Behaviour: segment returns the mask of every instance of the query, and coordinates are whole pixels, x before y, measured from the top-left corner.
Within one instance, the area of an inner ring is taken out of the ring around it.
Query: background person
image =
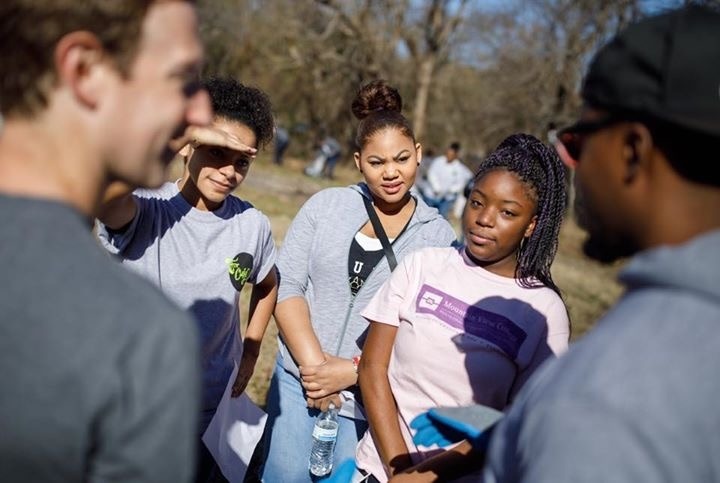
[[[449,246],[455,238],[452,228],[439,214],[409,194],[421,156],[421,149],[406,118],[401,114],[402,100],[396,89],[381,81],[374,81],[361,88],[352,104],[353,113],[360,121],[357,129],[355,162],[365,181],[356,185],[322,190],[305,203],[291,224],[278,258],[280,285],[277,305],[274,313],[280,334],[280,349],[267,400],[268,418],[262,447],[264,451],[263,481],[311,481],[307,463],[311,448],[313,427],[318,410],[327,408],[331,401],[341,408],[335,461],[353,457],[357,443],[367,427],[358,395],[356,367],[368,325],[359,312],[392,271],[362,199],[369,200],[389,240],[395,257],[400,260],[413,250],[428,246]]]
[[[455,447],[424,446],[413,443],[410,422],[419,414],[437,406],[454,407],[478,403],[503,411],[543,361],[567,350],[570,332],[567,310],[549,271],[557,249],[565,205],[563,165],[554,150],[530,135],[518,134],[506,138],[480,167],[463,214],[464,246],[421,249],[405,258],[361,314],[371,323],[360,366],[359,377],[370,429],[357,448],[357,467],[380,482],[405,471],[417,481],[449,481],[457,474],[482,469],[482,459],[471,453],[470,443]],[[478,481],[478,473],[468,481]]]
[[[335,165],[341,156],[342,150],[340,143],[333,137],[327,134],[320,142],[315,157],[309,166],[304,170],[305,174],[314,177],[319,177],[323,176],[332,179]]]
[[[443,217],[447,219],[458,197],[462,195],[467,183],[473,178],[473,174],[462,162],[459,157],[461,145],[457,142],[453,142],[448,147],[445,154],[434,159],[428,167],[424,181],[418,187],[426,203],[430,206],[438,209]]]
[[[0,52],[4,67],[0,89],[0,102],[4,123],[0,146],[0,262],[6,282],[0,292],[0,458],[0,480],[16,482],[127,482],[190,481],[194,469],[199,367],[195,329],[189,316],[165,298],[155,287],[112,262],[93,237],[90,226],[105,186],[114,180],[147,187],[159,186],[174,152],[168,145],[171,137],[189,125],[207,125],[212,111],[205,92],[199,89],[197,77],[203,58],[194,7],[187,1],[66,2],[6,0],[0,3]]]
[[[202,82],[210,95],[215,115],[211,126],[193,129],[191,142],[180,151],[185,159],[185,171],[180,181],[166,183],[158,190],[129,193],[107,200],[98,222],[98,234],[105,247],[120,258],[123,265],[153,282],[195,318],[201,338],[202,368],[202,396],[198,441],[200,453],[197,481],[207,481],[215,471],[212,456],[200,440],[215,412],[236,362],[239,366],[231,395],[236,398],[244,391],[253,373],[263,337],[277,298],[277,281],[275,269],[275,250],[269,220],[249,203],[231,194],[247,178],[256,148],[269,144],[273,134],[273,119],[269,98],[259,89],[245,86],[231,78],[211,78]],[[240,334],[240,293],[245,283],[253,284],[244,341]]]
[[[334,170],[342,155],[342,148],[339,142],[334,137],[328,137],[323,142],[322,150],[325,154],[326,158],[322,173],[327,179],[334,179]]]
[[[290,142],[290,135],[289,131],[285,127],[280,125],[276,125],[274,140],[273,161],[276,165],[282,165],[285,152],[289,146]]]
[[[575,173],[579,221],[590,233],[584,247],[586,254],[605,263],[633,255],[619,276],[627,291],[619,301],[565,356],[542,368],[522,392],[493,434],[486,469],[486,481],[578,482],[720,481],[720,414],[716,409],[720,386],[717,370],[720,365],[720,209],[720,178],[717,170],[709,170],[709,161],[720,149],[720,63],[720,12],[695,6],[648,18],[627,28],[597,53],[584,80],[582,91],[585,106],[577,123],[558,133],[568,152],[577,162]]]

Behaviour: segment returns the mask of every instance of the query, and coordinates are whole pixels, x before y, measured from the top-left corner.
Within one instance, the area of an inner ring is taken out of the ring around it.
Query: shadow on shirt
[[[136,217],[126,226],[118,230],[107,229],[108,235],[123,258],[130,260],[137,260],[144,256],[145,252],[167,233],[174,226],[182,220],[192,210],[192,206],[184,199],[180,192],[170,198],[143,196],[134,196],[138,206]],[[223,204],[216,210],[209,212],[222,219],[229,220],[253,206],[249,203],[234,196],[228,196]]]

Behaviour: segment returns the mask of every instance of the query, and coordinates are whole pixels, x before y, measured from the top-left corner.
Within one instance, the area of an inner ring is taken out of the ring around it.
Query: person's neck
[[[384,204],[382,200],[374,199],[376,210],[380,221],[388,238],[394,239],[400,235],[409,221],[412,217],[415,209],[415,201],[409,194],[399,202],[391,204]],[[377,233],[374,234],[377,238]]]
[[[209,201],[204,198],[193,181],[190,178],[189,173],[186,171],[182,178],[176,182],[181,195],[189,205],[198,210],[203,211],[214,211],[218,209],[222,206],[222,203],[218,204]]]
[[[87,217],[92,217],[96,213],[103,188],[107,182],[100,158],[96,158],[89,145],[83,141],[82,136],[74,136],[66,129],[62,133],[55,127],[47,128],[48,119],[18,120],[6,121],[0,136],[0,192],[13,196],[52,200],[70,205]]]
[[[468,258],[471,262],[487,271],[496,275],[508,278],[516,278],[517,262],[517,256],[515,253],[510,257],[506,257],[505,259],[492,261],[489,262],[480,260],[474,257],[466,245],[465,244],[462,248]]]
[[[389,217],[395,216],[402,213],[405,210],[414,208],[413,199],[409,191],[401,200],[395,203],[387,203],[380,199],[373,196],[373,203],[382,214]]]
[[[657,189],[653,197],[653,201],[647,203],[646,223],[638,223],[638,236],[641,248],[651,248],[663,245],[678,245],[683,244],[696,237],[714,230],[720,229],[720,210],[716,209],[720,204],[720,188],[714,186],[686,181],[666,184]]]

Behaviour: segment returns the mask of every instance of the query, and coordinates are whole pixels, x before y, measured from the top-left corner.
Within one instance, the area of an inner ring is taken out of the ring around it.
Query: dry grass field
[[[558,254],[552,269],[554,278],[561,289],[571,317],[574,342],[580,338],[620,295],[620,288],[614,280],[619,265],[608,267],[590,261],[583,256],[580,249],[584,234],[569,217],[562,228]],[[287,159],[283,167],[273,165],[266,156],[260,156],[253,166],[246,180],[235,194],[250,201],[270,218],[276,243],[281,245],[288,227],[298,209],[307,198],[322,188],[333,186],[344,186],[357,182],[360,178],[352,163],[337,166],[335,180],[323,180],[306,177],[302,172],[304,164],[301,160]],[[277,328],[272,320],[263,342],[262,351],[255,373],[248,387],[248,394],[259,406],[264,406],[267,388],[272,371],[277,347]],[[245,289],[243,293],[245,311],[249,297],[249,290]]]

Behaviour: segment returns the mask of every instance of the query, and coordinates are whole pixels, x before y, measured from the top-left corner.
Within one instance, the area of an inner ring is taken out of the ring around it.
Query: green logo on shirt
[[[239,292],[250,277],[253,264],[253,256],[244,252],[238,254],[232,258],[226,258],[225,262],[228,267],[228,271],[231,283]]]

